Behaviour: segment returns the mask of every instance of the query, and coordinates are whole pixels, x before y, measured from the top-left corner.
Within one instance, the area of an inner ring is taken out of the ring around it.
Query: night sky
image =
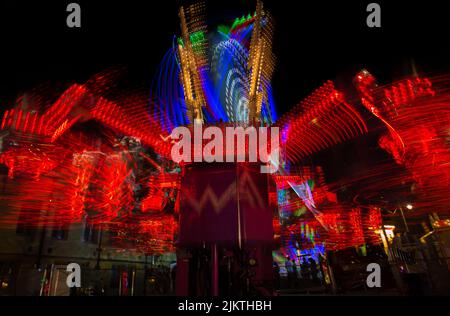
[[[273,47],[278,61],[273,80],[275,99],[278,111],[282,114],[328,79],[337,80],[337,84],[349,84],[353,75],[363,67],[369,69],[382,83],[411,74],[413,62],[419,74],[444,73],[450,69],[446,10],[442,1],[413,2],[409,1],[378,1],[382,9],[382,29],[369,29],[366,25],[366,5],[372,1],[317,1],[265,0],[264,4],[274,16],[276,26]],[[93,75],[109,67],[124,66],[129,70],[130,78],[141,88],[149,87],[158,64],[171,44],[174,35],[179,35],[178,6],[190,1],[171,0],[161,1],[107,1],[101,0],[77,1],[82,7],[82,29],[69,29],[66,25],[66,5],[72,1],[45,1],[1,0],[0,5],[0,104],[2,108],[9,107],[19,94],[43,82],[83,82]],[[255,0],[206,0],[209,26],[231,23],[235,17],[255,11]]]

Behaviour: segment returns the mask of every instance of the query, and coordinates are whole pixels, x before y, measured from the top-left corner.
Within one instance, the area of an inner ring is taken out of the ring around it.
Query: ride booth
[[[270,294],[273,281],[272,252],[274,244],[272,220],[274,209],[269,202],[269,189],[271,178],[260,171],[260,163],[195,163],[185,167],[180,194],[180,229],[177,248],[176,294],[180,296],[192,296],[261,295]]]

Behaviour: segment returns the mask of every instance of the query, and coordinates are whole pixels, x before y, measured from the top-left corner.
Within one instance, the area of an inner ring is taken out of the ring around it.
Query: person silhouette
[[[290,259],[289,257],[286,258],[285,267],[287,271],[288,283],[288,287],[290,288],[293,286],[294,282],[294,271],[293,264]]]
[[[314,282],[317,282],[318,280],[318,270],[316,261],[312,258],[309,258],[309,265],[310,269],[311,277]]]
[[[298,272],[296,263],[294,259],[292,259],[292,271],[293,275],[292,276],[293,281],[293,285],[295,288],[298,284]]]

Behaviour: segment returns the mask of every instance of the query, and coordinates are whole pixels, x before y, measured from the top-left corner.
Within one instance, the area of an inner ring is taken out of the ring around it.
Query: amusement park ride
[[[236,19],[231,25],[222,25],[212,32],[205,23],[205,4],[199,3],[179,8],[181,33],[163,60],[161,71],[150,98],[139,93],[115,91],[116,71],[100,73],[86,82],[70,86],[55,100],[53,95],[26,94],[1,116],[0,128],[2,140],[0,163],[8,167],[8,178],[3,186],[2,198],[9,207],[0,214],[0,226],[9,227],[20,221],[23,225],[57,227],[85,221],[111,232],[119,245],[138,249],[146,254],[177,252],[177,295],[219,295],[240,291],[244,294],[257,286],[268,288],[273,277],[272,263],[309,256],[316,259],[329,251],[382,243],[382,205],[374,202],[373,197],[381,191],[396,187],[406,182],[415,183],[415,210],[447,212],[450,204],[448,135],[450,94],[448,76],[427,79],[415,76],[381,87],[366,69],[355,75],[353,92],[341,91],[330,80],[281,117],[277,118],[271,84],[275,63],[272,47],[273,24],[270,13],[264,9],[262,1],[257,1],[255,12]],[[275,173],[260,173],[261,162],[174,162],[171,155],[173,143],[170,133],[179,126],[194,129],[196,125],[202,126],[256,128],[278,126],[280,149]],[[350,176],[339,183],[327,183],[322,167],[309,163],[311,157],[320,152],[375,132],[381,133],[378,144],[407,170],[403,176],[391,174],[381,165],[361,176]],[[354,186],[361,181],[365,184],[351,199],[341,199],[336,193],[339,186]]]

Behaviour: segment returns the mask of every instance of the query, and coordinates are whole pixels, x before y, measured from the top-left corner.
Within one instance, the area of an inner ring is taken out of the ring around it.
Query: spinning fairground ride
[[[389,228],[382,222],[404,201],[413,201],[415,214],[438,214],[447,217],[450,203],[449,185],[449,76],[426,78],[415,76],[381,86],[366,69],[354,75],[353,87],[341,91],[330,80],[282,116],[277,117],[271,82],[276,63],[272,48],[273,25],[271,15],[258,0],[255,11],[212,29],[205,22],[205,4],[199,3],[179,8],[181,31],[164,57],[150,97],[144,92],[120,88],[120,71],[108,71],[95,75],[86,82],[71,85],[61,93],[55,90],[37,89],[23,95],[2,115],[0,128],[2,140],[0,162],[5,168],[2,191],[0,223],[4,228],[12,226],[66,228],[75,223],[88,223],[109,232],[118,248],[135,249],[147,255],[177,252],[176,293],[182,295],[272,294],[278,276],[286,274],[287,261],[300,268],[309,261],[317,263],[322,285],[336,287],[330,255],[353,248],[364,254],[380,246],[389,248]],[[212,154],[219,158],[218,151],[234,158],[229,162],[204,162],[204,152],[211,144],[203,139],[189,161],[174,161],[172,131],[180,126],[192,132],[196,126],[216,127],[216,137],[228,128],[240,128],[247,133],[245,146],[224,149],[224,141],[213,146]],[[335,181],[328,181],[325,169],[311,158],[339,147],[357,143],[368,153],[371,149],[365,139],[372,139],[391,161],[384,159]],[[252,132],[263,127],[277,127],[279,131],[278,147],[265,147],[267,159],[250,159],[252,147]],[[270,168],[273,172],[261,173],[261,166]]]

